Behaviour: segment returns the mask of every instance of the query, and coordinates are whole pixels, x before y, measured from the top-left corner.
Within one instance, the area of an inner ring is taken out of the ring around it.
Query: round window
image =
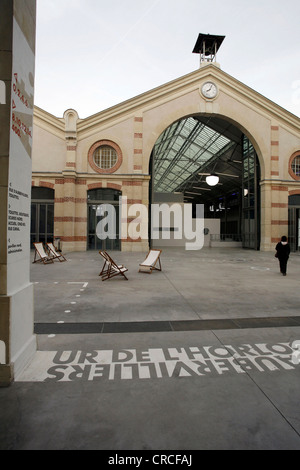
[[[109,146],[105,145],[105,146],[98,147],[94,152],[93,157],[94,162],[100,169],[104,169],[105,170],[110,169],[114,167],[117,161],[117,153],[115,149]]]
[[[112,173],[116,171],[120,166],[122,162],[122,154],[121,150],[118,145],[113,142],[109,141],[99,141],[94,144],[90,149],[88,154],[88,158],[90,166],[98,173]]]
[[[295,157],[292,163],[291,167],[294,174],[299,177],[300,175],[300,155],[296,157]]]
[[[289,166],[289,172],[293,179],[300,180],[300,152],[296,152],[291,156]]]

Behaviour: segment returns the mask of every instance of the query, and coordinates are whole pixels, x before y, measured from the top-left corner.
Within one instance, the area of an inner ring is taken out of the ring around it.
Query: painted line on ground
[[[71,281],[73,282],[66,282],[69,284],[82,284],[84,289],[85,288],[88,286],[88,282],[82,282],[84,281],[80,282],[75,282]]]

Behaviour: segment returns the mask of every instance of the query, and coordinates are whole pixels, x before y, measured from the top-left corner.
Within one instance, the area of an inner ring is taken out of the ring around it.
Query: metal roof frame
[[[155,144],[153,155],[153,165],[154,191],[164,193],[182,192],[191,191],[196,183],[207,185],[204,178],[199,173],[218,171],[226,174],[221,176],[221,184],[214,189],[214,193],[224,193],[224,191],[236,190],[237,186],[241,185],[242,172],[241,157],[241,142],[242,132],[228,122],[219,118],[203,116],[188,117],[174,123],[163,132]],[[193,195],[197,199],[197,192]],[[199,192],[199,196],[206,197]],[[229,174],[233,177],[225,176]]]

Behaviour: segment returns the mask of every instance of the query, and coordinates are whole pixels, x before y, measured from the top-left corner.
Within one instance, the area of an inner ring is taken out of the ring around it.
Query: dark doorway
[[[32,188],[31,205],[31,231],[30,240],[31,248],[33,248],[33,242],[40,242],[45,243],[54,241],[54,190],[47,188]]]
[[[293,252],[300,251],[300,195],[293,195],[289,197],[289,225],[288,236],[290,245]]]
[[[119,198],[123,195],[120,191],[111,189],[96,189],[88,191],[88,225],[87,232],[88,236],[87,241],[87,250],[114,250],[121,251],[120,228],[119,216],[120,212]],[[108,221],[109,228],[104,226],[100,239],[97,235],[97,228],[103,219],[104,220]],[[113,226],[113,233],[110,231],[106,231]],[[113,211],[109,210],[113,207]]]
[[[251,248],[257,250],[260,248],[260,215],[259,217],[260,209],[260,187],[259,185],[260,175],[258,158],[251,142],[246,136],[243,136],[243,151],[242,155],[243,159],[242,197],[243,223],[242,231],[243,247],[246,248]]]

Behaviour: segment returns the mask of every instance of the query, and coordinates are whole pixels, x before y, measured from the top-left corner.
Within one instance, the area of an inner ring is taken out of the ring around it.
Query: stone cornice
[[[176,79],[128,100],[84,119],[80,119],[77,123],[78,137],[83,137],[92,132],[95,127],[99,126],[104,127],[113,122],[121,122],[131,116],[142,114],[147,110],[178,97],[199,89],[204,80],[211,79],[216,80],[218,85],[222,91],[229,93],[232,97],[241,100],[247,105],[263,114],[270,119],[298,134],[300,131],[300,119],[296,116],[220,69],[214,65],[210,64],[191,73]],[[35,124],[63,138],[65,131],[65,120],[58,118],[35,106],[34,111]]]
[[[199,90],[204,80],[211,79],[217,80],[219,86],[225,91],[229,91],[234,96],[238,96],[254,108],[260,108],[261,112],[271,119],[274,119],[282,125],[289,128],[293,128],[297,133],[300,131],[300,118],[291,113],[246,85],[236,79],[223,71],[214,65],[208,65],[200,69],[156,88],[94,115],[84,119],[78,123],[78,131],[84,132],[93,127],[99,125],[104,125],[109,121],[122,121],[130,115],[134,115],[145,110],[154,107],[171,99],[185,94],[194,90]]]
[[[65,125],[64,120],[60,119],[40,108],[34,105],[34,116],[33,121],[35,125],[55,135],[60,138],[65,139]]]

